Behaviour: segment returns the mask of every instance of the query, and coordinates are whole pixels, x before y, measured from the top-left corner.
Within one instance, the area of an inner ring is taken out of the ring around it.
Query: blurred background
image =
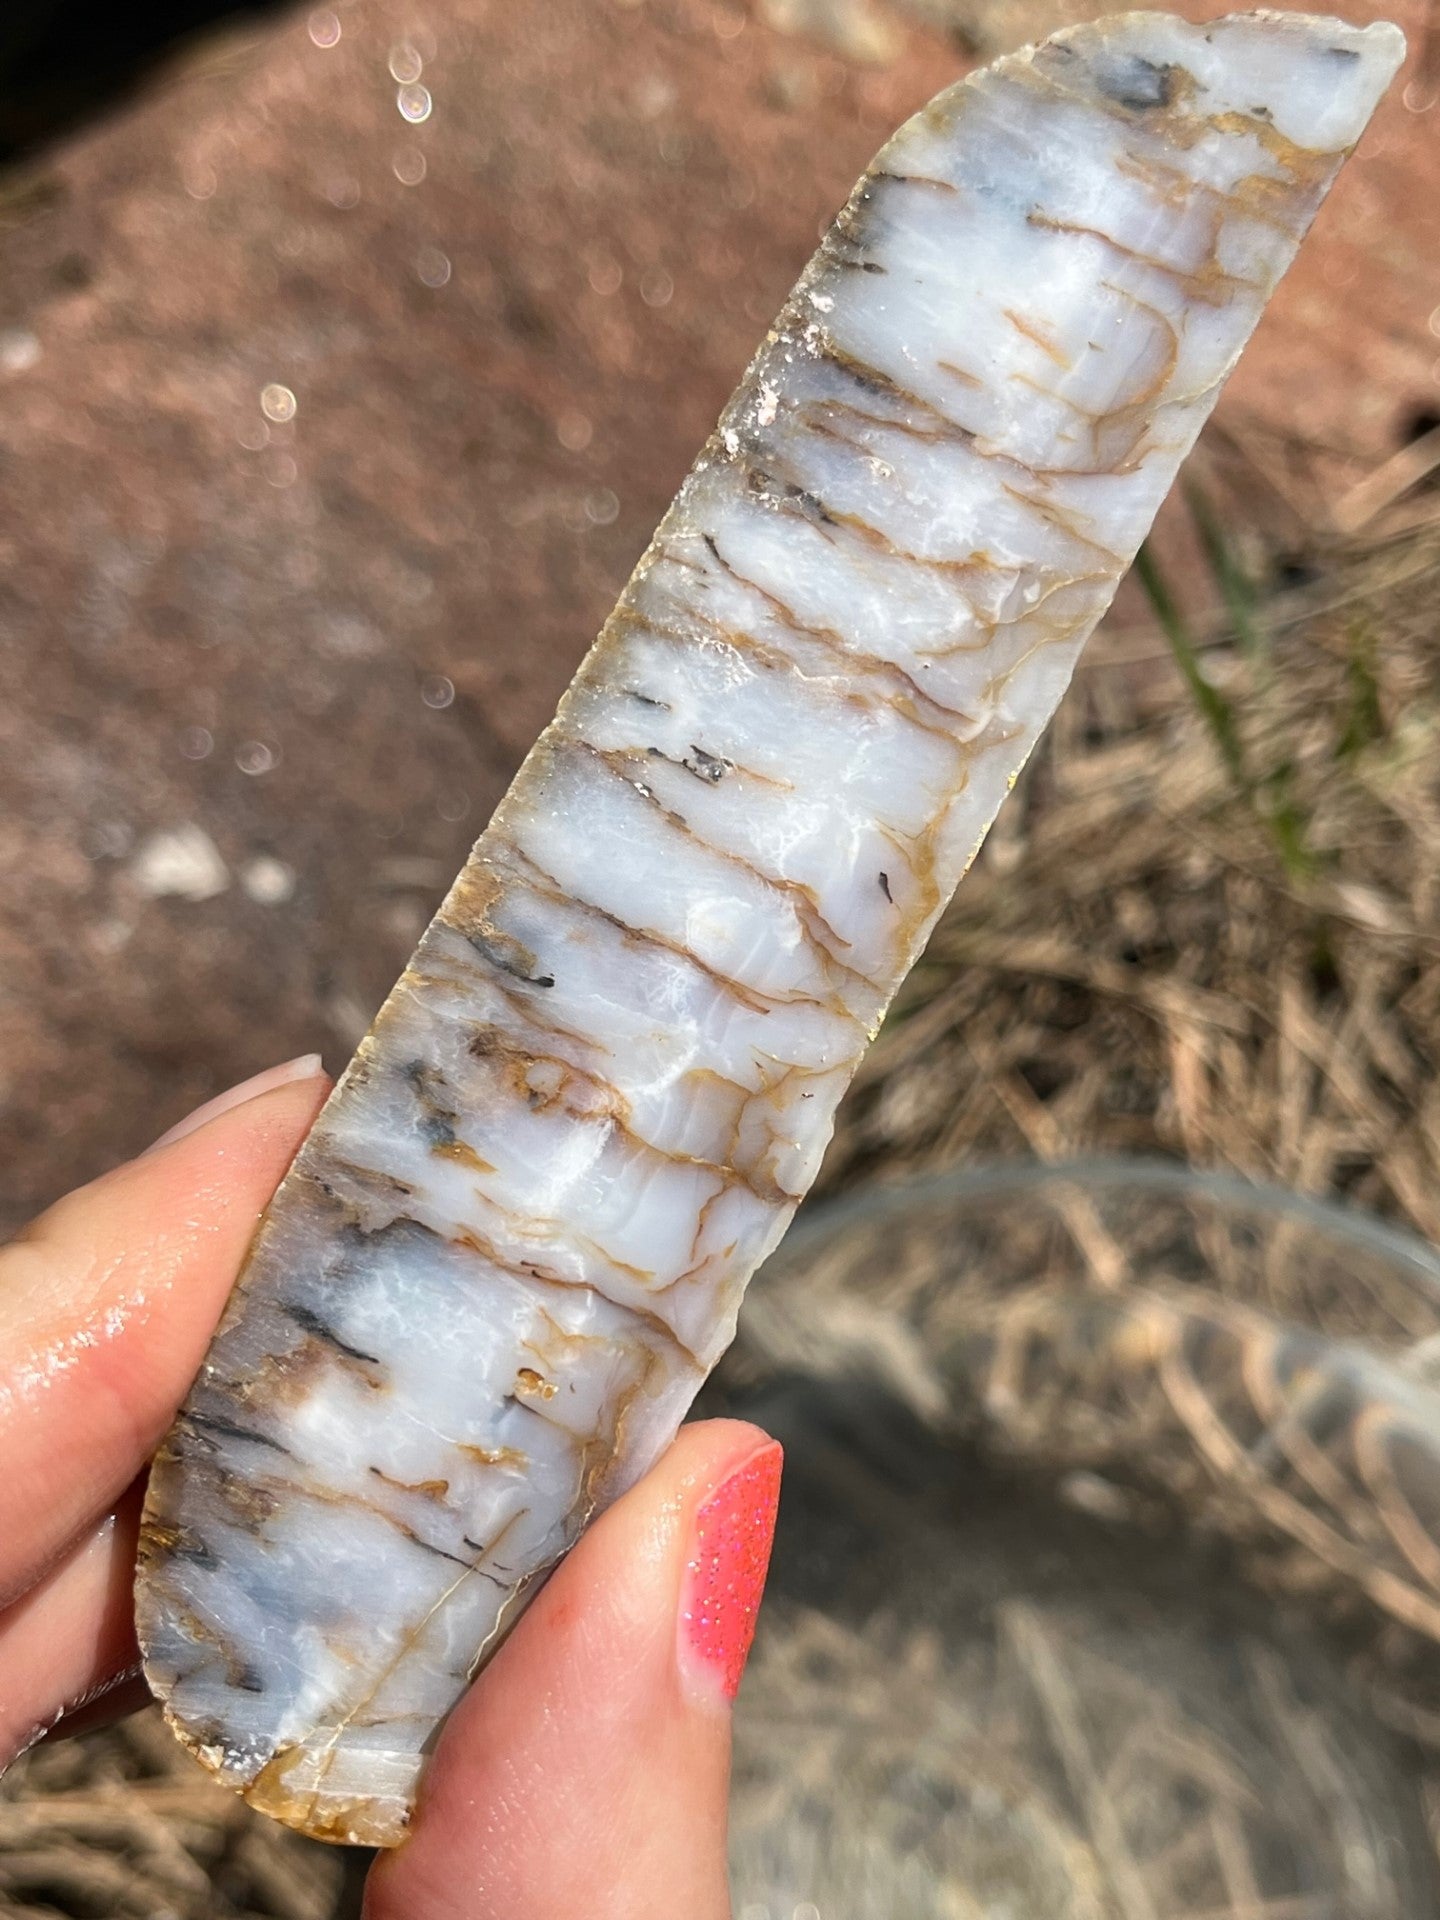
[[[1440,5],[1351,0],[1350,19],[1397,18],[1411,56],[1279,295],[1067,701],[863,1070],[825,1167],[808,1255],[779,1268],[711,1403],[756,1410],[792,1438],[792,1484],[741,1751],[736,1910],[750,1920],[1046,1914],[1145,1920],[1367,1920],[1438,1912],[1440,1415],[1428,1417],[1440,1225]],[[49,0],[10,0],[0,27],[0,1232],[144,1144],[203,1097],[312,1047],[340,1068],[599,624],[819,232],[892,125],[968,66],[1105,8],[1056,0],[384,0],[231,12],[199,0],[152,0],[83,24]],[[145,1719],[23,1762],[0,1788],[0,1914],[323,1917],[355,1910],[356,1866],[232,1805]],[[824,1208],[959,1168],[1101,1155],[1177,1163],[1363,1211],[1378,1241],[1314,1216],[1065,1175],[1045,1200],[971,1187],[888,1217],[868,1289],[826,1253]],[[925,1605],[875,1568],[956,1562]],[[996,1386],[1001,1304],[1028,1363]],[[963,1683],[969,1718],[915,1720]],[[931,1221],[899,1254],[894,1218]],[[1157,1812],[1158,1753],[1179,1784]]]

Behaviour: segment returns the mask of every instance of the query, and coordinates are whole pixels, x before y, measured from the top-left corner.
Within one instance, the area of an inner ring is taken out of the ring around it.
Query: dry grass
[[[202,1775],[152,1709],[112,1730],[37,1750],[16,1768],[0,1792],[0,1916],[75,1916],[77,1920],[309,1920],[327,1920],[342,1913],[346,1865],[341,1853],[306,1841],[257,1816]]]
[[[1349,1199],[1440,1241],[1440,772],[1440,651],[1434,640],[1440,524],[1424,493],[1351,500],[1348,535],[1295,532],[1318,524],[1287,451],[1260,445],[1214,453],[1205,483],[1226,524],[1262,530],[1231,551],[1174,522],[1152,583],[1183,605],[1172,638],[1193,657],[1189,684],[1156,622],[1136,621],[1102,636],[1071,697],[866,1063],[826,1166],[827,1190],[982,1158],[1063,1158],[1083,1151],[1158,1152]],[[32,1756],[0,1788],[0,1914],[324,1920],[354,1900],[354,1874],[336,1857],[251,1816],[199,1775],[153,1718]],[[1050,1752],[1062,1775],[1080,1709],[1059,1684],[1044,1613],[1021,1606],[1006,1616],[1003,1647],[1050,1727]],[[787,1724],[819,1728],[824,1717],[805,1649],[830,1630],[815,1612],[781,1607],[765,1653]],[[1207,1842],[1213,1912],[1303,1916],[1321,1907],[1250,1900],[1240,1830],[1257,1815],[1241,1781]],[[1036,1874],[1049,1858],[1074,1914],[1147,1913],[1143,1889],[1121,1908],[1103,1905],[1093,1853],[1057,1827],[1032,1855]],[[1312,584],[1277,595],[1254,586],[1281,542],[1316,566]],[[1170,1752],[1199,1767],[1178,1712],[1161,1729]],[[964,1739],[997,1741],[996,1723],[971,1714]],[[1279,1706],[1254,1741],[1289,1738]],[[896,1644],[897,1674],[930,1643]],[[971,1808],[969,1858],[986,1844]],[[1108,1712],[1101,1683],[1083,1712]]]
[[[803,1537],[782,1538],[767,1604],[771,1611],[739,1709],[732,1847],[740,1920],[980,1920],[998,1913],[1082,1920],[1412,1920],[1434,1910],[1431,1866],[1415,1781],[1334,1662],[1297,1624],[1240,1604],[1184,1541],[1115,1535],[1014,1485],[956,1472],[954,1458],[926,1448],[886,1401],[856,1411],[853,1385],[837,1402],[813,1393],[756,1407],[788,1440],[790,1491],[808,1518]]]

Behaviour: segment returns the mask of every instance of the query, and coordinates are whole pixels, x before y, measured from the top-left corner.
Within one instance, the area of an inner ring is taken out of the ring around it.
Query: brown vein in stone
[[[210,1436],[249,1443],[288,1456],[290,1450],[279,1441],[270,1436],[217,1415],[203,1413],[191,1406],[183,1408],[176,1422],[177,1427],[186,1430],[190,1438],[211,1452],[217,1451],[216,1442]]]
[[[1125,472],[1138,470],[1150,453],[1156,450],[1154,444],[1144,455],[1137,452],[1154,425],[1151,417],[1143,416],[1136,422],[1127,421],[1123,414],[1100,415],[1060,389],[1044,385],[1026,373],[1015,371],[1006,376],[1011,383],[1018,384],[1044,399],[1061,405],[1083,422],[1090,437],[1092,458],[1100,460],[1102,431],[1108,424],[1118,424],[1129,429],[1129,438],[1120,457],[1131,464],[1119,466],[1107,463],[1096,472]]]
[[[932,414],[939,420],[961,432],[966,431],[922,396],[905,386],[891,375],[854,355],[839,345],[827,330],[820,335],[817,357],[820,364],[833,365],[868,393],[888,399],[894,404]],[[985,383],[967,374],[965,379],[982,391]]]
[[[321,1506],[357,1508],[377,1518],[427,1553],[473,1571],[480,1571],[483,1577],[495,1579],[448,1550],[424,1538],[408,1523],[359,1491],[324,1485],[313,1480],[301,1482],[278,1474],[265,1474],[256,1478],[255,1484],[269,1493],[287,1495],[292,1505],[309,1501]],[[277,1511],[282,1509],[277,1500]]]
[[[496,1024],[488,1023],[474,1027],[467,1049],[473,1058],[498,1065],[507,1083],[507,1091],[537,1112],[558,1104],[574,1119],[601,1119],[625,1127],[630,1110],[628,1100],[613,1083],[600,1074],[558,1054],[523,1045]],[[562,1085],[551,1090],[536,1085],[528,1076],[538,1066],[553,1066],[562,1073]],[[584,1107],[564,1097],[567,1086],[573,1082],[590,1089],[600,1097],[599,1107]]]
[[[718,1192],[705,1202],[698,1212],[690,1249],[690,1265],[667,1284],[664,1291],[670,1292],[694,1280],[717,1261],[728,1264],[733,1258],[738,1243],[732,1241],[723,1248],[701,1257],[700,1245],[709,1228],[711,1211],[726,1195]]]
[[[561,1519],[563,1534],[562,1551],[578,1537],[598,1506],[597,1481],[613,1466],[621,1448],[624,1428],[637,1401],[649,1391],[660,1357],[654,1349],[645,1350],[640,1374],[627,1386],[615,1404],[608,1434],[602,1429],[582,1438],[528,1402],[518,1402],[530,1416],[562,1437],[576,1457],[576,1492]]]
[[[541,1215],[524,1215],[507,1209],[504,1204],[478,1187],[472,1190],[474,1199],[515,1229],[518,1238],[532,1237],[543,1242],[568,1244],[582,1259],[593,1257],[621,1279],[631,1281],[643,1289],[655,1278],[653,1271],[634,1266],[620,1259],[587,1235],[575,1228]],[[534,1256],[524,1255],[509,1259],[493,1252],[494,1265],[522,1279],[535,1278]],[[469,1244],[477,1251],[485,1252],[486,1244],[469,1224],[445,1234],[454,1244]],[[618,1307],[623,1306],[591,1281],[594,1291]]]
[[[763,1055],[782,1070],[779,1077],[766,1088],[766,1104],[773,1119],[779,1119],[788,1083],[808,1080],[825,1081],[842,1071],[846,1084],[858,1064],[859,1055],[854,1055],[842,1062],[813,1067],[781,1061],[775,1056]],[[708,1227],[711,1210],[725,1197],[724,1192],[716,1192],[700,1208],[692,1237],[690,1266],[655,1291],[667,1293],[696,1278],[716,1261],[724,1262],[732,1258],[736,1249],[734,1242],[701,1258],[698,1249]],[[804,1195],[787,1192],[772,1173],[776,1189],[784,1198],[779,1210],[796,1206]],[[795,1143],[778,1138],[771,1127],[763,1158]],[[736,1127],[743,1126],[743,1114]]]
[[[726,995],[757,1014],[767,1014],[781,1006],[810,1005],[853,1023],[855,1016],[842,1001],[791,991],[772,992],[749,986],[720,971],[681,943],[653,929],[638,928],[574,890],[566,888],[510,835],[493,829],[492,853],[497,847],[505,858],[512,858],[528,871],[519,877],[543,898],[602,920],[638,944],[653,947],[687,963]]]
[[[728,1183],[748,1185],[758,1198],[768,1202],[791,1197],[769,1187],[737,1161],[725,1162],[664,1147],[636,1131],[630,1101],[614,1085],[557,1055],[537,1053],[510,1041],[499,1028],[491,1028],[471,1042],[471,1052],[481,1059],[504,1061],[509,1091],[537,1112],[556,1106],[569,1118],[583,1124],[603,1124],[615,1132],[635,1152],[677,1167],[687,1167],[715,1175]],[[568,1079],[588,1085],[601,1095],[602,1105],[588,1107],[569,1100],[564,1083],[550,1092],[535,1088],[527,1076],[529,1070],[539,1063],[554,1065]],[[763,1088],[747,1097],[763,1100]]]
[[[539,998],[526,998],[506,983],[507,976],[497,978],[493,967],[481,976],[484,989],[498,996],[513,1017],[535,1031],[572,1042],[579,1048],[610,1057],[614,1051],[597,1037],[553,1017]],[[464,964],[473,972],[470,959],[477,951],[459,928],[444,919],[443,924],[460,939],[466,942],[467,955]],[[475,991],[472,978],[465,983],[469,992]]]
[[[503,857],[523,867],[526,871],[509,876],[511,884],[518,884],[560,908],[585,914],[604,922],[620,933],[628,944],[653,947],[686,962],[725,994],[756,1014],[767,1015],[778,1005],[788,1004],[787,999],[771,997],[723,974],[682,945],[653,930],[635,928],[615,914],[562,885],[494,821],[488,831],[487,862],[493,862],[497,848]],[[503,884],[493,871],[486,876],[498,896]]]
[[[277,1310],[301,1328],[305,1333],[349,1359],[377,1367],[383,1364],[376,1356],[366,1353],[344,1341],[332,1326],[320,1315],[298,1301],[283,1298],[276,1301]]]
[[[873,990],[877,983],[861,970],[844,962],[825,943],[827,939],[847,948],[852,946],[825,917],[813,889],[800,881],[770,874],[740,853],[717,845],[700,834],[689,820],[665,804],[660,797],[628,773],[611,750],[599,748],[580,737],[561,735],[572,752],[586,756],[635,794],[672,829],[687,838],[717,860],[736,867],[788,902],[806,941],[825,972],[836,969],[851,981]]]
[[[1068,371],[1073,363],[1061,350],[1040,324],[1010,309],[1002,309],[1003,317],[1016,331],[1040,349],[1057,367]]]
[[[556,1398],[561,1386],[571,1375],[577,1355],[583,1360],[596,1346],[616,1347],[612,1335],[570,1331],[543,1305],[537,1302],[534,1311],[544,1323],[543,1329],[520,1340],[520,1350],[531,1354],[539,1364],[537,1368],[520,1367],[516,1376],[517,1386],[527,1395],[536,1395],[548,1403]],[[647,1360],[654,1357],[654,1349],[646,1349]],[[679,1345],[672,1337],[667,1346]]]
[[[616,1300],[592,1279],[570,1279],[529,1258],[507,1259],[489,1238],[469,1226],[451,1236],[452,1244],[466,1247],[500,1270],[511,1273],[525,1282],[574,1294],[587,1293],[600,1297],[617,1312],[632,1317],[693,1365],[699,1366],[698,1359],[670,1325],[659,1315],[631,1300]],[[595,1338],[612,1341],[617,1337],[606,1333]]]
[[[431,1479],[413,1483],[403,1481],[386,1473],[380,1468],[372,1464],[368,1469],[369,1473],[391,1489],[435,1501],[440,1504],[449,1506],[445,1498],[450,1489],[449,1479]]]
[[[695,1081],[705,1086],[717,1087],[737,1096],[736,1111],[737,1118],[756,1094],[768,1094],[768,1085],[764,1084],[758,1089],[754,1089],[709,1067],[691,1067],[680,1076],[680,1082]]]
[[[973,389],[983,391],[986,385],[985,381],[972,372],[950,361],[941,359],[934,362],[938,368],[963,384]]]
[[[891,428],[908,436],[930,442],[951,442],[972,446],[978,437],[976,431],[952,419],[932,403],[917,396],[901,396],[881,395],[921,418],[872,413],[852,402],[829,395],[812,396],[798,403],[797,415],[803,421],[818,408],[845,415],[865,423]]]
[[[1294,188],[1313,191],[1322,187],[1351,148],[1331,150],[1308,148],[1284,135],[1269,118],[1259,118],[1236,109],[1209,117],[1208,125],[1220,133],[1249,135],[1289,175]]]
[[[1163,310],[1141,297],[1130,288],[1109,280],[1102,280],[1099,284],[1102,289],[1113,293],[1156,321],[1167,341],[1160,370],[1147,385],[1119,406],[1110,406],[1101,418],[1110,419],[1160,402],[1176,373],[1181,345],[1180,333],[1175,324]]]
[[[632,1300],[614,1300],[591,1281],[565,1281],[563,1273],[553,1273],[544,1267],[535,1267],[529,1277],[539,1286],[551,1286],[564,1294],[596,1294],[617,1312],[634,1319],[666,1348],[672,1350],[693,1367],[699,1367],[701,1361],[670,1324],[651,1308],[642,1308]],[[614,1342],[615,1334],[599,1334],[598,1338]],[[546,1312],[545,1316],[554,1326],[553,1316]]]
[[[1011,617],[990,623],[995,632],[1020,633],[1039,617],[1049,601],[1062,593],[1094,587],[1110,587],[1116,577],[1112,567],[1101,572],[1064,575],[1051,579],[1034,600]],[[943,659],[955,652],[971,652],[972,648],[963,644],[958,647],[943,647],[927,650],[932,657]],[[1090,617],[1094,610],[1092,595],[1079,613],[1080,618]],[[1073,618],[1062,616],[1070,619],[1070,624],[1058,632],[1067,633],[1073,629]]]
[[[1067,407],[1087,424],[1095,459],[1100,460],[1101,433],[1110,426],[1135,424],[1135,430],[1121,459],[1114,458],[1091,469],[1069,468],[1032,469],[1038,474],[1050,475],[1070,473],[1095,477],[1105,474],[1121,475],[1138,470],[1149,454],[1137,452],[1154,425],[1154,411],[1161,405],[1183,404],[1187,396],[1164,395],[1177,369],[1181,343],[1179,330],[1163,310],[1117,282],[1102,279],[1098,285],[1154,320],[1167,338],[1160,369],[1139,392],[1122,401],[1113,401],[1102,409],[1086,407],[1062,388],[1046,387],[1022,372],[1011,373],[1009,379]]]
[[[1084,223],[1063,220],[1033,208],[1026,216],[1026,224],[1041,230],[1067,236],[1095,239],[1126,259],[1174,281],[1186,296],[1201,305],[1224,306],[1243,292],[1253,295],[1263,291],[1257,283],[1226,272],[1212,255],[1198,268],[1187,269],[1128,246],[1103,230]]]
[[[473,1192],[476,1201],[496,1214],[520,1237],[567,1245],[582,1261],[592,1260],[618,1276],[633,1281],[640,1290],[651,1296],[666,1292],[670,1283],[655,1284],[656,1272],[632,1266],[571,1224],[536,1215],[526,1215],[511,1211],[478,1188]],[[468,1226],[452,1231],[448,1236],[454,1244],[470,1245],[499,1268],[525,1280],[538,1279],[556,1283],[584,1285],[619,1310],[643,1318],[643,1311],[629,1299],[617,1299],[592,1279],[577,1283],[564,1282],[557,1276],[536,1271],[534,1256],[502,1257],[490,1241]],[[749,1181],[733,1169],[720,1168],[721,1173],[734,1173],[734,1178],[722,1178],[712,1201],[725,1191],[750,1191]],[[439,1231],[417,1221],[426,1232]]]
[[[1010,484],[1002,482],[1003,491],[1019,502],[1027,506],[1065,535],[1112,564],[1117,573],[1125,565],[1124,558],[1092,537],[1080,531],[1070,513],[1053,500],[1039,500]]]
[[[1133,131],[1140,126],[1156,142],[1182,151],[1194,146],[1210,132],[1253,139],[1289,176],[1292,188],[1320,189],[1350,148],[1329,151],[1305,147],[1281,133],[1270,118],[1234,109],[1207,115],[1186,110],[1197,96],[1198,84],[1186,68],[1170,67],[1169,96],[1163,104],[1136,110],[1106,94],[1096,80],[1094,93],[1081,93],[1063,83],[1054,63],[1055,48],[1050,49],[1051,57],[1043,67],[1033,62],[1014,62],[993,79],[1038,88],[1071,102],[1083,111],[1098,114]],[[1196,191],[1206,190],[1202,184],[1182,175]],[[1294,240],[1293,224],[1285,232]],[[1224,198],[1220,189],[1207,189]]]
[[[922,174],[900,173],[887,169],[871,171],[865,178],[874,183],[905,185],[936,191],[948,196],[958,196],[962,191],[955,183],[936,177]]]
[[[923,732],[953,747],[958,745],[952,720],[960,716],[930,695],[902,669],[876,655],[852,650],[844,638],[832,629],[793,625],[791,629],[837,661],[849,678],[901,681],[905,693],[879,696],[881,703]],[[793,654],[681,602],[681,618],[766,671],[781,672],[810,686],[817,684]],[[695,646],[695,635],[627,606],[611,618],[683,650]],[[832,703],[850,705],[867,714],[875,703],[860,691],[824,681],[824,698]],[[766,592],[722,561],[710,536],[704,536],[713,556],[735,581],[766,599]],[[670,550],[662,556],[667,563],[706,577],[700,564]],[[934,710],[938,718],[927,721],[917,709],[921,705]]]
[[[468,1171],[486,1175],[495,1173],[497,1169],[494,1164],[484,1159],[466,1142],[458,1137],[453,1139],[432,1144],[429,1149],[432,1158],[443,1159],[463,1167]]]
[[[440,909],[446,925],[455,930],[494,971],[525,985],[548,990],[554,977],[539,972],[540,963],[535,953],[492,920],[490,913],[504,889],[483,854],[470,857]],[[503,801],[496,819],[503,817],[506,805]]]
[[[834,425],[807,417],[817,408],[843,414],[867,426],[891,430],[932,443],[953,443],[973,452],[976,458],[1013,467],[1042,485],[1054,480],[1075,480],[1123,475],[1139,468],[1140,460],[1118,465],[1111,463],[1090,467],[1070,466],[1037,466],[986,439],[974,430],[951,423],[948,428],[938,425],[929,429],[917,424],[867,412],[849,402],[822,396],[803,402],[797,413],[798,422],[808,431],[830,439],[865,458],[874,457],[873,449],[839,431]],[[1094,416],[1102,426],[1112,415]],[[938,422],[946,416],[931,408]],[[1065,399],[1057,392],[1053,397]]]
[[[826,524],[846,531],[895,560],[918,570],[936,572],[947,578],[960,577],[993,567],[989,554],[971,554],[962,559],[943,559],[915,553],[857,514],[845,512],[819,500],[797,476],[796,470],[778,447],[766,447],[767,466],[785,471],[763,476],[779,480],[781,486],[790,490],[774,502],[783,511],[795,510],[797,502],[813,502],[818,506]],[[912,683],[915,691],[953,717],[964,719],[970,717],[947,707]],[[746,576],[735,576],[780,607],[785,604]],[[786,609],[786,622],[798,631],[814,634],[815,630],[799,623],[792,610]],[[883,663],[891,672],[904,673],[893,661]],[[716,551],[712,535],[705,535],[706,544]],[[813,525],[810,514],[801,510],[801,517]]]
[[[801,410],[801,424],[808,430],[868,458],[871,450],[826,420],[804,420],[804,407],[825,407],[879,428],[891,428],[927,441],[945,438],[939,429],[929,432],[920,426],[865,412],[844,399],[818,399],[806,402]],[[928,660],[944,660],[991,651],[1002,633],[1033,615],[1033,606],[1009,619],[980,613],[963,594],[961,600],[975,630],[975,639],[957,639],[942,647],[916,647],[916,652]],[[1053,478],[1096,478],[1113,474],[1115,467],[1033,467],[1013,454],[983,442],[966,426],[958,426],[951,438],[969,447],[977,457],[1019,469],[1041,484]],[[1099,575],[1076,574],[1059,583],[1064,587],[1086,577],[1113,582],[1115,570]]]
[[[324,1831],[316,1824],[324,1783],[345,1728],[374,1703],[382,1687],[418,1642],[421,1634],[465,1581],[484,1569],[478,1561],[465,1569],[439,1597],[411,1632],[403,1636],[399,1647],[380,1669],[364,1695],[337,1720],[324,1747],[316,1752],[319,1771],[304,1824],[310,1831]],[[263,1793],[266,1780],[277,1762],[286,1761],[292,1753],[316,1751],[312,1749],[288,1749],[273,1758],[256,1776],[250,1791]],[[489,1559],[511,1529],[529,1512],[522,1509],[506,1522],[497,1536],[484,1549],[482,1559]],[[272,1784],[278,1787],[289,1768],[282,1766],[273,1775]],[[494,1575],[485,1575],[497,1585],[501,1584]]]
[[[445,1439],[444,1443],[453,1451],[484,1466],[514,1468],[525,1468],[529,1466],[529,1458],[522,1450],[512,1447],[486,1447],[482,1445]]]
[[[1020,456],[990,442],[974,428],[954,419],[933,401],[900,384],[889,375],[854,358],[827,338],[819,358],[845,372],[861,387],[905,410],[899,417],[885,413],[868,413],[849,399],[836,399],[828,394],[819,394],[800,401],[795,412],[799,420],[814,430],[810,417],[818,407],[845,414],[872,426],[888,427],[915,440],[928,440],[972,447],[979,458],[1007,461],[1040,478],[1094,478],[1117,471],[1113,464],[1100,467],[1033,467],[1029,461],[1021,461]],[[984,382],[945,361],[937,361],[936,366],[983,391]],[[971,555],[965,565],[993,564],[986,553],[982,555]],[[832,437],[864,454],[869,451],[836,434]],[[1058,365],[1069,368],[1069,361],[1060,356]],[[1135,300],[1135,305],[1147,305],[1133,296],[1126,296]],[[1151,311],[1164,320],[1164,315],[1152,307]],[[929,426],[921,425],[922,419],[934,423]],[[1005,317],[1020,324],[1012,314]],[[1179,339],[1174,346],[1179,351]]]
[[[898,835],[887,829],[881,830],[906,868],[919,895],[919,903],[904,919],[907,948],[922,925],[941,905],[943,897],[936,871],[936,862],[939,822],[933,819],[918,835]],[[891,897],[888,877],[885,886],[887,897]]]
[[[303,1177],[308,1174],[317,1179],[322,1169],[353,1179],[366,1190],[367,1196],[398,1211],[413,1197],[414,1189],[410,1184],[381,1170],[361,1166],[347,1160],[339,1150],[322,1117],[303,1146],[292,1171]]]
[[[882,702],[899,716],[950,745],[962,759],[967,756],[967,741],[957,736],[954,722],[973,724],[973,714],[949,706],[922,685],[900,664],[856,647],[836,630],[804,622],[782,597],[740,570],[723,555],[713,535],[705,534],[703,540],[717,563],[736,584],[754,593],[769,606],[784,627],[833,655],[849,670],[869,678],[898,680],[904,690],[904,705],[893,696],[882,697]],[[940,715],[939,723],[927,723],[909,706],[912,701]],[[954,563],[958,570],[964,563]]]
[[[1294,189],[1290,182],[1265,175],[1248,175],[1228,190],[1198,179],[1154,154],[1122,149],[1113,160],[1116,172],[1143,185],[1160,205],[1172,211],[1186,211],[1195,200],[1210,203],[1220,222],[1231,215],[1269,226],[1288,242],[1294,234],[1294,208],[1288,203]],[[1282,202],[1276,207],[1263,204],[1270,199]]]
[[[646,1369],[620,1403],[612,1423],[608,1453],[584,1465],[579,1498],[572,1512],[578,1521],[577,1534],[590,1521],[602,1498],[606,1472],[627,1455],[626,1434],[631,1415],[641,1398],[650,1395],[658,1354],[647,1357]],[[702,1379],[708,1370],[692,1356],[697,1371]]]

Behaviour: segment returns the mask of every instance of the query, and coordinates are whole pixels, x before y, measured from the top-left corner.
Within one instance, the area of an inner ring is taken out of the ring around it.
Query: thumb
[[[769,1554],[779,1488],[781,1449],[752,1425],[718,1420],[686,1427],[662,1461],[590,1530],[542,1591],[476,1686],[453,1713],[430,1766],[414,1833],[371,1872],[365,1920],[593,1920],[729,1920],[724,1836],[730,1753],[730,1706],[749,1647]]]

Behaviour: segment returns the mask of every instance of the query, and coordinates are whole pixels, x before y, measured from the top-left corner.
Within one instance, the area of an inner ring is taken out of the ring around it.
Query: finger
[[[686,1427],[665,1459],[590,1530],[542,1591],[476,1686],[454,1711],[430,1766],[413,1835],[372,1871],[365,1920],[626,1920],[728,1920],[725,1827],[731,1704],[750,1641],[774,1527],[781,1449],[753,1426],[720,1420]]]
[[[314,1060],[291,1064],[290,1078],[259,1093],[60,1201],[0,1254],[0,1553],[0,1606],[22,1593],[83,1530],[114,1505],[159,1442],[195,1372],[262,1211],[317,1110],[328,1085]]]
[[[143,1488],[137,1481],[114,1510],[81,1537],[23,1597],[0,1614],[0,1768],[56,1724],[66,1709],[91,1701],[135,1670],[139,1657],[134,1634],[132,1595],[136,1547]]]

